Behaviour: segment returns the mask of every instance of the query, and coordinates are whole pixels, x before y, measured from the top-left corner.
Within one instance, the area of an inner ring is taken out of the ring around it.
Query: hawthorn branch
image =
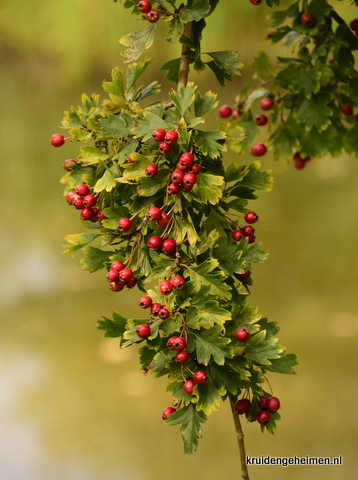
[[[183,44],[182,46],[182,50],[179,69],[178,81],[177,90],[180,94],[180,86],[182,85],[186,86],[187,82],[188,82],[189,66],[191,62],[191,58],[187,55],[190,51],[190,46]],[[184,27],[183,35],[187,38],[191,40],[193,33],[193,21],[192,21],[185,24]]]
[[[244,480],[249,480],[249,476],[246,461],[246,457],[244,441],[244,436],[240,420],[238,413],[235,409],[235,403],[230,397],[230,404],[234,421],[240,454],[241,472],[241,478]]]

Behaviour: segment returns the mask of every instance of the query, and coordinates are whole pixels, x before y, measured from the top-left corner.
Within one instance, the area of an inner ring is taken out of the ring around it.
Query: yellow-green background
[[[90,274],[79,269],[79,255],[61,256],[64,235],[83,231],[76,212],[65,203],[59,182],[64,159],[76,156],[78,145],[68,143],[56,150],[48,144],[51,134],[58,132],[63,110],[78,104],[81,93],[101,92],[101,82],[109,79],[111,67],[123,65],[117,40],[126,33],[148,26],[112,0],[63,0],[55,2],[40,0],[2,0],[0,7],[0,124],[1,158],[0,191],[1,200],[0,273],[0,479],[8,480],[164,480],[171,478],[239,479],[239,460],[233,424],[226,404],[205,423],[199,451],[191,457],[184,457],[179,430],[163,425],[160,412],[171,402],[164,379],[157,380],[140,372],[135,348],[119,351],[116,339],[105,339],[94,323],[102,315],[116,310],[126,315],[138,315],[138,291],[110,293],[103,273]],[[280,342],[301,358],[297,376],[269,375],[274,394],[282,399],[282,420],[275,435],[261,434],[257,424],[244,424],[248,455],[299,456],[344,456],[344,466],[251,467],[251,479],[355,479],[357,467],[357,340],[358,336],[357,267],[358,218],[357,159],[346,157],[313,161],[303,171],[275,162],[267,155],[261,160],[264,166],[273,169],[276,187],[251,205],[260,215],[256,236],[271,254],[266,263],[255,268],[252,300],[263,314],[281,325]],[[245,67],[244,76],[223,89],[210,74],[193,75],[203,92],[210,88],[218,93],[221,104],[231,103],[250,71],[249,65],[257,49],[267,49],[264,39],[268,25],[267,6],[253,7],[248,0],[222,1],[208,23],[202,50],[238,49]],[[157,67],[179,54],[179,45],[168,45],[165,39],[166,25],[158,26],[155,43],[148,55],[156,57],[145,78],[150,81],[164,77]],[[356,7],[345,7],[339,2],[340,13],[348,20],[356,16]],[[214,114],[210,120],[214,126],[218,120]],[[164,94],[171,87],[163,84]],[[251,161],[249,154],[242,161]]]

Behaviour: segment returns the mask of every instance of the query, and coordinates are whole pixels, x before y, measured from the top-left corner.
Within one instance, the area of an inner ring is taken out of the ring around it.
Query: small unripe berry
[[[158,316],[159,312],[162,308],[161,304],[157,303],[153,303],[151,307],[151,311],[150,311],[153,316]]]
[[[151,23],[155,23],[159,20],[160,16],[159,12],[156,10],[152,10],[146,13],[146,19]]]
[[[92,206],[96,205],[96,197],[90,193],[83,198],[83,202],[85,207],[94,207]]]
[[[245,328],[241,328],[237,330],[235,335],[237,340],[241,342],[246,342],[250,335],[250,332]]]
[[[138,325],[136,330],[137,334],[140,338],[146,338],[150,336],[151,332],[149,325],[145,324],[140,324],[142,325]]]
[[[63,168],[67,171],[73,171],[75,166],[77,165],[77,162],[73,159],[66,159],[63,164]]]
[[[178,135],[177,131],[173,130],[171,130],[167,132],[164,139],[166,143],[171,144],[172,144],[176,143],[178,139]]]
[[[172,183],[168,185],[167,190],[169,194],[174,195],[178,194],[180,191],[180,187],[179,185],[175,183]]]
[[[89,194],[90,191],[88,185],[84,184],[81,184],[76,187],[76,192],[79,196],[84,197]]]
[[[180,170],[177,170],[173,172],[171,176],[172,182],[176,184],[181,184],[183,180],[184,176],[184,172]]]
[[[175,337],[170,337],[167,342],[168,349],[180,351],[185,349],[187,343],[185,338],[184,337],[180,337],[174,336]]]
[[[118,223],[118,229],[119,231],[123,231],[125,232],[131,230],[132,227],[132,223],[130,219],[128,218],[122,218]]]
[[[274,103],[274,100],[272,98],[266,97],[261,100],[260,105],[262,110],[269,110],[273,107]]]
[[[270,417],[269,413],[265,410],[261,410],[257,413],[256,418],[256,419],[260,424],[265,425],[270,422]]]
[[[145,169],[145,174],[149,177],[153,177],[157,175],[158,171],[158,166],[154,164],[149,164]]]
[[[152,134],[152,139],[157,142],[161,142],[164,140],[166,133],[167,132],[163,129],[156,129]]]
[[[206,383],[209,379],[209,378],[206,372],[199,370],[195,372],[193,376],[193,379],[196,384],[202,384]]]
[[[159,250],[162,246],[162,240],[160,236],[155,235],[150,238],[147,243],[148,248],[149,248],[152,250]]]
[[[251,211],[252,212],[247,212],[244,217],[245,221],[250,224],[253,224],[257,222],[259,218],[259,217],[255,212]]]
[[[139,302],[139,306],[144,309],[149,308],[152,306],[152,298],[149,296],[144,296],[140,298]]]
[[[242,230],[238,229],[239,230],[234,230],[232,233],[232,238],[236,241],[240,241],[243,237],[244,236]]]
[[[193,379],[189,379],[184,382],[183,387],[184,391],[189,395],[192,395],[193,393],[193,389],[195,388],[196,384]]]
[[[280,402],[278,398],[276,397],[272,397],[268,398],[266,405],[267,410],[270,412],[276,412],[280,407]]]
[[[183,350],[176,352],[175,359],[176,363],[180,364],[184,364],[187,363],[188,359],[189,359],[189,355],[188,351],[184,350]]]
[[[124,265],[121,261],[115,261],[110,265],[110,269],[113,270],[117,270],[118,272],[124,269],[125,266]]]
[[[165,295],[169,295],[172,291],[173,290],[173,286],[171,282],[166,280],[165,280],[160,283],[159,287],[161,294]]]
[[[162,252],[166,254],[169,254],[175,251],[176,249],[176,241],[173,239],[168,239],[164,241],[162,245]]]
[[[313,25],[315,22],[315,20],[312,14],[307,12],[301,15],[301,23],[306,26],[309,27],[313,26]]]
[[[246,414],[246,416],[249,412],[251,407],[251,403],[249,399],[247,398],[241,398],[243,399],[239,399],[235,404],[235,409],[238,413],[239,415]]]
[[[160,219],[156,221],[156,224],[160,227],[166,227],[168,224],[170,220],[169,214],[168,216],[165,212],[162,212],[161,217]]]
[[[149,220],[152,220],[156,221],[160,219],[162,215],[162,213],[160,209],[156,207],[152,207],[147,211],[146,215]]]
[[[265,116],[267,115],[259,114],[255,116],[255,123],[260,126],[263,126],[267,124],[268,120],[269,119]]]
[[[174,276],[171,282],[174,288],[178,290],[180,290],[184,287],[185,283],[185,281],[183,277],[176,275],[178,276]]]
[[[58,147],[62,146],[65,142],[64,136],[60,134],[55,134],[51,136],[50,142],[54,147]]]
[[[348,104],[343,104],[340,109],[342,113],[346,116],[348,116],[352,115],[353,111],[353,109],[352,105]]]
[[[219,108],[218,112],[221,118],[226,118],[232,115],[232,111],[231,107],[227,105],[224,105]]]
[[[162,418],[163,420],[167,420],[170,415],[176,411],[176,409],[172,407],[167,407],[167,409],[166,407],[162,413]]]
[[[251,151],[252,155],[257,156],[262,156],[267,152],[267,148],[264,144],[260,143],[259,144],[255,144],[251,147]]]
[[[140,11],[140,12],[145,13],[149,12],[151,9],[152,8],[151,3],[149,0],[141,0],[137,5],[137,6]]]
[[[167,307],[165,306],[161,308],[158,313],[159,318],[161,318],[163,320],[167,319],[170,315],[170,313]]]
[[[159,152],[160,150],[161,154],[165,154],[169,153],[172,149],[172,145],[169,144],[164,141],[159,144]]]

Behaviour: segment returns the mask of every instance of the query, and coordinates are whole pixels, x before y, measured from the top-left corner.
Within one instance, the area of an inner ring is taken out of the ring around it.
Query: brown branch
[[[178,80],[178,94],[180,91],[180,86],[182,85],[186,86],[188,80],[189,66],[191,62],[191,58],[187,55],[190,51],[190,47],[183,43],[180,62]],[[189,22],[184,25],[184,29],[183,34],[187,39],[192,39],[193,29],[193,22]]]
[[[241,476],[243,480],[249,480],[249,476],[246,462],[246,458],[244,441],[244,437],[238,412],[235,409],[235,402],[230,399],[230,404],[234,421],[240,454],[241,472]]]

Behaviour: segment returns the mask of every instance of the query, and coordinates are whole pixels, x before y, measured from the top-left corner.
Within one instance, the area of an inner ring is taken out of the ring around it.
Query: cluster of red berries
[[[159,20],[160,16],[160,14],[158,10],[152,9],[151,1],[147,0],[141,0],[137,5],[138,8],[140,12],[145,13],[146,17],[147,20],[151,23],[155,23]]]
[[[168,132],[164,129],[159,128],[159,129],[154,130],[152,134],[152,140],[159,143],[159,150],[162,154],[166,154],[170,152],[172,150],[172,146],[176,143],[179,137],[178,136],[178,132],[175,130],[169,130]]]
[[[194,158],[193,154],[189,152],[184,152],[180,157],[178,162],[176,166],[177,170],[172,173],[171,178],[172,183],[167,188],[169,194],[175,194],[179,193],[181,189],[185,191],[191,191],[195,184],[197,180],[196,176],[200,173],[201,168],[199,164],[194,163]]]
[[[255,231],[254,226],[253,228],[251,224],[253,224],[257,222],[259,218],[259,216],[254,212],[247,212],[244,217],[245,221],[250,225],[243,226],[239,226],[239,229],[232,231],[232,237],[235,241],[239,241],[243,238],[248,238],[248,243],[250,244],[255,242],[256,238],[255,234],[254,236]]]
[[[300,152],[296,152],[293,157],[293,159],[294,165],[296,169],[303,169],[305,166],[306,162],[310,161],[311,159],[309,155],[305,156],[307,157],[302,158]]]
[[[110,290],[117,292],[122,290],[125,286],[128,288],[132,288],[136,285],[137,281],[136,277],[133,275],[133,271],[129,268],[125,268],[125,265],[120,261],[115,261],[110,265],[110,269],[107,275],[107,279],[110,283]]]
[[[257,405],[259,410],[254,419],[255,420],[262,425],[265,425],[269,423],[271,418],[269,413],[273,413],[277,412],[280,407],[280,402],[278,398],[274,397],[260,396],[257,401]],[[239,415],[245,414],[248,417],[251,407],[251,401],[247,398],[243,398],[236,401],[235,408]]]
[[[81,210],[80,215],[82,219],[87,221],[96,222],[105,218],[102,212],[95,208],[96,202],[96,197],[92,194],[90,192],[88,185],[84,184],[79,184],[75,189],[68,192],[66,196],[66,200],[69,205],[74,206],[76,210]]]

